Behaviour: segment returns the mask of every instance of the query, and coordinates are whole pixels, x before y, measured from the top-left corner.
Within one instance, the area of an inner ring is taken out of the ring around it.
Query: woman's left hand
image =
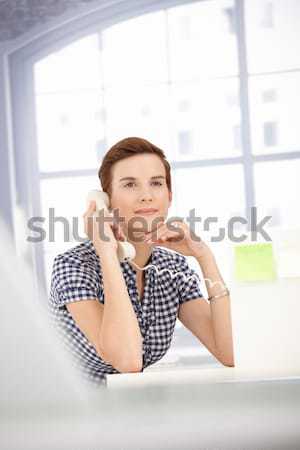
[[[144,242],[150,245],[156,245],[168,248],[180,253],[185,256],[201,257],[202,256],[210,251],[208,247],[189,227],[184,221],[172,221],[161,224],[156,230],[146,233],[145,234]]]

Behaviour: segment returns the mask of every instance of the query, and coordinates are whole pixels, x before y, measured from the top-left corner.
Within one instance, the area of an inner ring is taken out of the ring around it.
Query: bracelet
[[[223,290],[220,294],[209,297],[208,298],[207,300],[210,302],[218,298],[220,298],[226,296],[230,294],[230,292],[228,288],[224,289],[226,290]]]

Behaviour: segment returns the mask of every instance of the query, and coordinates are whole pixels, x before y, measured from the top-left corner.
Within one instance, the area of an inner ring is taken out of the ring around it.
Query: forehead
[[[119,178],[126,176],[130,177],[141,178],[154,176],[159,175],[165,176],[165,168],[161,160],[157,155],[149,154],[141,154],[129,157],[115,163],[112,168],[112,172],[113,180],[119,180]]]

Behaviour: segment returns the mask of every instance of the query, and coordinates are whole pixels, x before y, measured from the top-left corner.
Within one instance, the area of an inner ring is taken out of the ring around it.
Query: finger
[[[160,242],[155,242],[150,245],[164,247],[169,249],[174,250],[176,251],[177,249],[176,244],[174,242],[166,241],[158,241]]]
[[[146,237],[147,236],[151,236],[149,235],[156,233],[161,227],[165,225],[165,223],[164,222],[160,222],[155,224],[157,226],[152,230],[148,231],[144,233]]]
[[[96,231],[95,218],[95,212],[88,214],[85,218],[85,222],[84,220],[85,226],[85,232],[91,240],[94,240],[97,230]]]
[[[123,236],[121,232],[120,228],[117,224],[113,224],[111,225],[115,236],[117,240],[123,240]]]
[[[90,201],[88,207],[88,208],[84,214],[84,216],[90,214],[94,211],[95,211],[96,207],[96,201]]]
[[[124,232],[120,224],[119,225],[119,232],[122,239],[122,240],[126,240],[126,237]]]
[[[145,234],[145,240],[150,240],[159,238],[163,233],[167,231],[166,226],[167,225],[163,224],[155,230]]]
[[[93,200],[89,202],[88,210],[92,210],[96,209],[96,202],[97,201]]]
[[[167,233],[169,232],[166,231],[158,233],[158,235],[157,236],[153,236],[151,239],[151,241],[155,242],[157,241],[161,241],[159,240],[165,239],[165,237],[169,234]]]
[[[111,215],[112,219],[111,225],[115,233],[118,240],[126,240],[126,237],[123,231],[120,221],[116,220],[113,220],[114,218],[113,214]]]
[[[175,231],[170,231],[166,225],[163,229],[159,230],[158,231],[157,236],[154,235],[154,236],[147,239],[148,242],[149,240],[153,242],[159,241],[163,239],[164,240],[168,239],[168,238],[177,236],[177,232]]]
[[[175,232],[172,232],[168,231],[164,233],[160,236],[159,235],[158,241],[167,241],[167,240],[176,238],[179,235]]]

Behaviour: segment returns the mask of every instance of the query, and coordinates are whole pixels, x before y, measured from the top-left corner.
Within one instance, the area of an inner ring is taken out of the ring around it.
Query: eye
[[[123,186],[125,187],[129,187],[127,186],[132,185],[135,183],[133,182],[128,182],[128,183]]]
[[[162,183],[158,181],[153,181],[152,183],[157,186],[162,186]],[[136,183],[132,182],[128,182],[128,183],[123,186],[126,187],[133,187],[131,186]]]

